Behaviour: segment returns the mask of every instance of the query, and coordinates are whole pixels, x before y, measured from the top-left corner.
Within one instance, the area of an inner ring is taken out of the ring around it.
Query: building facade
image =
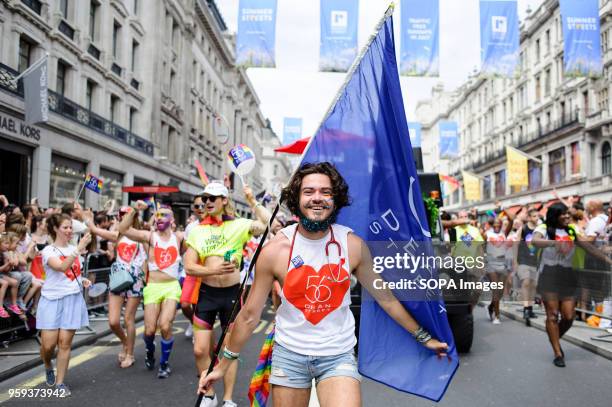
[[[203,189],[194,167],[194,159],[199,159],[211,179],[223,179],[227,172],[226,155],[230,147],[241,142],[260,153],[261,132],[266,123],[259,109],[259,101],[244,71],[235,67],[225,24],[213,0],[169,0],[149,2],[134,0],[0,0],[0,181],[0,189],[12,202],[23,203],[36,196],[42,206],[57,206],[74,199],[87,172],[99,176],[105,181],[101,195],[88,191],[82,194],[81,203],[96,210],[110,197],[125,203],[140,197],[121,192],[123,186],[168,185],[179,187],[180,192],[169,197],[185,216],[192,195]],[[25,126],[23,120],[24,105],[22,85],[13,83],[12,79],[41,57],[48,52],[49,122],[33,126]],[[214,118],[223,116],[229,128],[230,140],[216,137]],[[258,167],[248,178],[254,190],[261,189]],[[239,192],[238,213],[247,214]]]
[[[498,199],[506,207],[537,203],[545,203],[553,199],[555,189],[560,196],[579,195],[585,199],[596,198],[608,201],[612,196],[612,162],[610,153],[612,142],[612,119],[610,107],[610,98],[612,78],[612,49],[609,38],[612,34],[612,0],[600,0],[601,39],[604,70],[600,78],[568,78],[563,73],[563,34],[558,0],[545,0],[537,10],[530,12],[521,26],[520,55],[520,74],[513,78],[486,78],[473,73],[464,84],[454,91],[446,92],[440,86],[433,89],[431,99],[417,105],[417,119],[423,123],[423,144],[425,169],[450,175],[460,179],[463,169],[481,177],[481,202],[466,201],[462,187],[445,199],[445,206],[451,210],[475,206],[481,210],[491,209]],[[529,187],[510,187],[507,181],[505,145],[513,146],[538,160],[529,160]],[[452,160],[440,160],[438,152],[438,123],[444,119],[458,123],[460,146],[459,158]]]

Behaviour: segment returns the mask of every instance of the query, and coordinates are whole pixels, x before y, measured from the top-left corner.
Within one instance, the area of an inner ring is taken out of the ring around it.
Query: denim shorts
[[[269,380],[270,384],[293,388],[311,388],[313,378],[316,384],[325,379],[332,377],[352,377],[361,382],[361,376],[358,371],[357,361],[353,351],[331,356],[309,356],[296,353],[282,346],[275,342],[273,347],[271,373]]]

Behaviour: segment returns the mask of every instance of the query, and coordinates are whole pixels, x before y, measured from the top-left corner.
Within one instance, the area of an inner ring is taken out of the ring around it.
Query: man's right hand
[[[215,275],[232,274],[235,270],[235,264],[231,262],[227,262],[225,261],[217,265],[213,266],[212,271],[214,272],[211,274]]]
[[[213,370],[210,374],[206,375],[202,372],[199,382],[198,389],[197,393],[206,393],[210,389],[213,384],[224,376],[224,371],[217,366]]]

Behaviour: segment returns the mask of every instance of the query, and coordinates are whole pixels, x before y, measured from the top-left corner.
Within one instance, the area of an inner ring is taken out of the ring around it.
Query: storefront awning
[[[170,193],[179,192],[179,188],[174,186],[148,185],[146,186],[127,186],[122,187],[122,191],[128,193],[156,194],[165,193]]]

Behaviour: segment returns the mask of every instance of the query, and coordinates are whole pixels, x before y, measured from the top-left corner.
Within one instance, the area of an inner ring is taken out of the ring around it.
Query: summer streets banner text
[[[358,15],[359,0],[320,0],[320,58],[319,67],[320,71],[335,72],[346,72],[350,67],[357,55]]]
[[[236,65],[248,67],[275,67],[275,33],[277,4],[277,0],[240,0],[238,16],[238,29],[236,47]]]
[[[302,118],[284,118],[283,133],[283,144],[287,145],[301,138],[302,138]]]
[[[441,159],[456,158],[459,154],[459,143],[458,136],[457,123],[452,121],[440,121],[439,124],[439,150]]]
[[[406,76],[426,76],[435,77],[439,76],[439,0],[401,0],[401,43],[400,74]]]
[[[412,122],[408,122],[408,126],[410,137],[411,146],[414,148],[421,147],[421,125],[420,123]]]
[[[345,85],[304,154],[303,163],[329,161],[335,164],[349,186],[349,193],[353,200],[351,205],[342,209],[337,222],[349,227],[372,248],[383,241],[386,248],[390,241],[403,242],[430,242],[430,233],[411,147],[399,80],[393,36],[393,22],[389,12],[387,17]],[[373,299],[370,293],[364,289],[362,295],[359,346],[359,371],[363,375],[399,390],[419,395],[436,401],[441,399],[458,366],[458,358],[443,303],[439,296],[423,301],[401,301],[420,324],[436,338],[449,344],[450,360],[438,358],[436,354],[415,341],[411,334],[395,322]],[[419,269],[409,277],[424,278],[428,270]],[[398,252],[406,253],[398,246]]]
[[[481,72],[486,75],[497,75],[509,77],[514,75],[518,65],[519,35],[519,28],[517,6],[516,0],[480,0],[480,28],[481,50]]]
[[[598,0],[560,0],[560,5],[563,31],[564,51],[564,74],[571,77],[597,77],[602,75],[603,66],[600,42],[600,24]]]

